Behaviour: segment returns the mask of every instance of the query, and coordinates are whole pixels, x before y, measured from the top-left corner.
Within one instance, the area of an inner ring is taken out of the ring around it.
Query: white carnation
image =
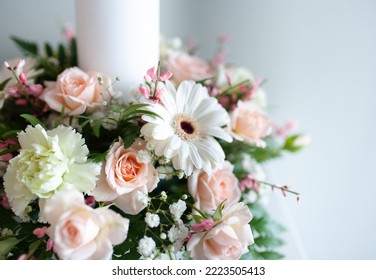
[[[36,127],[28,126],[25,131],[19,133],[18,138],[21,147],[19,155],[11,160],[4,178],[4,187],[12,208],[16,215],[21,216],[30,202],[38,198],[48,198],[61,190],[72,189],[76,189],[82,192],[87,193],[93,189],[100,171],[100,165],[86,161],[89,151],[81,135],[72,128],[68,127],[60,126],[52,130],[47,131],[38,124]]]

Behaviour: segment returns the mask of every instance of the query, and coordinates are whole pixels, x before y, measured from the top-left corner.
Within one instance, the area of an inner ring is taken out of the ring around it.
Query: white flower
[[[185,226],[181,220],[179,222],[179,226],[177,226],[173,225],[169,230],[168,233],[168,237],[170,242],[173,243],[172,246],[173,251],[175,251],[180,250],[186,237],[187,237],[189,233],[189,229]]]
[[[182,215],[187,208],[186,203],[182,200],[179,199],[178,202],[176,202],[170,205],[169,208],[170,211],[174,219],[175,220],[179,220]]]
[[[136,197],[137,201],[138,201],[143,205],[146,207],[149,201],[149,199],[148,195],[140,191],[137,191],[136,193]]]
[[[153,253],[155,249],[156,245],[155,241],[152,238],[145,236],[143,238],[139,240],[138,251],[142,256],[147,257],[148,257],[153,254]]]
[[[139,150],[137,154],[136,160],[140,163],[144,163],[147,164],[151,162],[152,161],[152,157],[149,151],[145,150]]]
[[[174,171],[172,167],[170,166],[158,166],[156,169],[158,173],[159,178],[161,179],[168,180],[172,178],[174,173]]]
[[[61,191],[47,200],[44,209],[43,207],[44,215],[51,226],[48,228],[47,233],[54,243],[54,250],[61,259],[111,259],[113,251],[113,245],[121,244],[127,237],[129,225],[129,220],[123,217],[110,209],[105,207],[94,209],[85,204],[84,197],[82,193],[76,190]]]
[[[161,98],[161,103],[156,104],[152,104],[147,108],[152,112],[158,114],[160,118],[147,115],[142,117],[147,123],[142,127],[141,132],[148,142],[147,147],[152,148],[157,156],[164,156],[171,159],[175,169],[183,170],[186,175],[190,175],[194,168],[203,170],[208,173],[222,165],[224,161],[225,155],[220,144],[213,138],[216,137],[231,142],[232,138],[221,128],[229,123],[229,117],[226,111],[218,102],[215,98],[209,96],[206,88],[192,81],[185,81],[181,83],[177,90],[173,86],[170,82],[166,81],[166,89]]]
[[[24,211],[30,202],[37,198],[48,198],[59,191],[67,189],[75,189],[87,193],[93,189],[100,171],[100,165],[86,161],[89,151],[81,135],[73,130],[72,128],[60,126],[50,131],[46,131],[39,124],[36,127],[28,126],[25,131],[19,133],[18,138],[21,147],[19,155],[11,160],[4,178],[4,187],[12,208],[16,215],[21,216]]]
[[[151,229],[152,228],[156,227],[158,226],[160,222],[160,218],[157,214],[153,214],[149,212],[146,213],[145,221]]]

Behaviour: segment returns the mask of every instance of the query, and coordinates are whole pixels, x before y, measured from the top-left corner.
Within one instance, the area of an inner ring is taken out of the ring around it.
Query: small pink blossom
[[[75,32],[73,26],[70,24],[66,24],[63,28],[63,35],[66,41],[67,40],[68,42],[73,40],[75,35]]]
[[[224,43],[230,40],[231,40],[231,35],[228,33],[222,33],[224,34],[220,34],[218,37],[218,41],[221,43]]]
[[[3,208],[7,209],[11,209],[11,206],[9,202],[8,198],[5,193],[1,194],[0,195],[0,204]]]
[[[24,71],[22,71],[19,76],[19,80],[22,85],[25,85],[27,81],[26,74],[26,72]]]
[[[53,248],[54,243],[52,239],[51,238],[49,239],[48,240],[46,244],[46,252],[52,250]]]
[[[251,99],[255,94],[256,92],[259,88],[261,84],[261,79],[257,78],[256,78],[253,83],[251,88],[247,93],[245,98],[247,99]]]
[[[43,238],[45,235],[48,228],[45,226],[41,228],[37,228],[33,230],[33,234],[35,235],[39,238]]]
[[[147,74],[144,77],[145,80],[149,82],[155,82],[157,79],[157,77],[155,73],[155,67],[153,67],[147,70]]]
[[[142,94],[148,99],[150,98],[150,88],[147,86],[141,86],[140,85],[139,90],[141,93]]]
[[[91,207],[93,207],[96,203],[96,201],[94,197],[92,196],[87,196],[89,197],[85,198],[85,204]]]
[[[168,71],[166,73],[160,76],[159,80],[163,82],[164,82],[170,79],[172,76],[173,75],[172,72]]]
[[[214,221],[211,219],[203,219],[205,220],[201,220],[200,224],[196,224],[191,226],[191,228],[194,232],[198,232],[204,230],[208,231],[209,230],[214,226]]]

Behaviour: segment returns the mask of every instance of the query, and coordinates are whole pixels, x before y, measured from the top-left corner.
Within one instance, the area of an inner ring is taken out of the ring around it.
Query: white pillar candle
[[[113,78],[119,77],[120,81],[115,84],[115,88],[124,92],[124,95],[132,86],[137,86],[143,81],[143,77],[149,68],[157,65],[159,57],[159,0],[76,0],[76,14],[77,48],[78,61],[79,67],[85,71],[97,71],[107,75]]]

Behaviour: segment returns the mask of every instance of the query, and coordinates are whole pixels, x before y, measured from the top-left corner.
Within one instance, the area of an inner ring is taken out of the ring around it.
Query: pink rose
[[[56,82],[46,82],[46,87],[41,98],[55,111],[61,112],[61,111],[64,106],[65,113],[69,115],[78,115],[82,114],[92,107],[110,99],[110,95],[109,93],[111,82],[108,77],[104,77],[100,74],[95,72],[89,72],[87,73],[76,67],[65,69],[58,77]],[[103,85],[100,85],[98,81],[98,77],[103,77]]]
[[[86,205],[82,193],[76,190],[61,191],[47,200],[43,208],[43,213],[50,225],[46,232],[52,240],[54,244],[53,249],[61,259],[111,259],[113,251],[113,245],[117,245],[123,242],[127,236],[129,224],[129,220],[109,209],[104,207],[102,208],[94,209]]]
[[[239,186],[239,181],[233,173],[233,166],[229,161],[225,161],[223,168],[215,172],[214,171],[210,177],[207,173],[200,171],[196,171],[188,178],[188,188],[190,193],[195,201],[195,206],[201,210],[208,213],[214,213],[215,210],[224,200],[227,206],[238,202],[241,196],[241,192]]]
[[[157,185],[159,181],[158,175],[152,161],[147,163],[138,161],[138,152],[145,147],[136,144],[125,150],[124,143],[121,138],[119,141],[114,143],[109,151],[105,162],[102,166],[101,174],[92,193],[96,200],[101,201],[114,201],[116,206],[128,214],[136,214],[146,207],[146,206],[139,193],[146,194],[154,189]]]
[[[208,62],[202,59],[185,53],[177,52],[171,52],[167,57],[166,64],[166,68],[173,73],[172,79],[177,83],[179,83],[185,80],[200,80],[214,76],[213,72]]]
[[[232,136],[236,139],[242,141],[246,141],[250,143],[254,144],[259,147],[265,147],[265,142],[261,139],[268,135],[271,131],[271,126],[268,118],[266,114],[256,105],[251,101],[244,101],[246,102],[239,101],[237,106],[231,114],[231,128]]]
[[[223,260],[235,260],[240,259],[241,255],[248,251],[247,247],[254,243],[252,232],[249,223],[252,219],[252,215],[247,206],[242,203],[237,203],[224,209],[222,219],[216,222],[211,229],[193,234],[187,244],[187,251],[192,259]]]

